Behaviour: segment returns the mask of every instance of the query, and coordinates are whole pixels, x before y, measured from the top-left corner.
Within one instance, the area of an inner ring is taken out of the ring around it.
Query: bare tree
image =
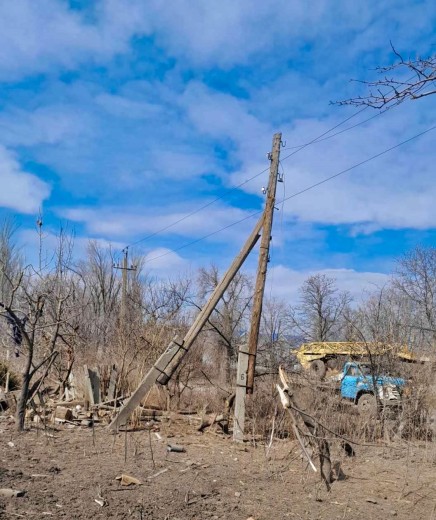
[[[292,320],[294,325],[299,332],[306,340],[315,341],[327,341],[337,339],[344,324],[342,319],[344,311],[347,309],[351,301],[349,293],[345,291],[338,291],[335,280],[324,275],[318,274],[309,277],[300,288],[300,304],[292,309]]]
[[[10,282],[17,273],[21,271],[23,262],[20,254],[14,241],[14,236],[17,229],[12,219],[5,219],[0,226],[0,296],[1,300],[6,300],[10,295],[12,287]]]
[[[425,248],[421,247],[417,247],[412,251],[404,255],[398,262],[396,271],[393,282],[393,286],[397,291],[408,299],[413,305],[408,321],[410,323],[403,323],[403,325],[419,329],[426,334],[432,344],[436,346],[436,248],[432,247]]]
[[[258,351],[258,364],[264,364],[275,371],[278,370],[279,365],[287,366],[291,362],[290,352],[292,329],[292,321],[291,312],[288,305],[283,301],[277,298],[266,298],[263,305]]]
[[[187,328],[185,317],[185,308],[187,296],[191,283],[189,279],[159,280],[142,273],[142,263],[139,259],[134,262],[137,267],[129,285],[128,296],[129,337],[130,347],[123,356],[123,362],[128,371],[133,365],[140,366],[142,370],[148,368],[175,336],[183,337]]]
[[[77,270],[86,287],[86,296],[90,303],[87,309],[87,315],[79,326],[78,333],[85,339],[84,344],[94,347],[96,357],[103,355],[105,347],[109,344],[114,336],[119,314],[119,307],[120,281],[113,270],[114,258],[112,249],[101,245],[97,242],[92,240],[88,243],[85,259],[79,262]]]
[[[358,81],[366,85],[369,89],[369,93],[365,96],[360,96],[338,102],[339,105],[367,106],[379,109],[391,107],[399,104],[408,99],[414,100],[428,96],[436,93],[435,85],[436,77],[436,55],[425,58],[405,59],[395,49],[391,42],[391,46],[397,60],[394,64],[389,66],[377,67],[377,71],[383,78],[373,81]]]
[[[208,321],[209,327],[208,331],[210,332],[214,342],[220,352],[225,354],[225,372],[227,381],[230,382],[232,365],[236,362],[238,348],[241,338],[246,331],[248,314],[252,298],[252,280],[246,275],[239,272],[234,278]],[[217,266],[211,265],[209,269],[201,268],[198,275],[199,296],[197,301],[190,299],[191,304],[200,309],[208,295],[213,291],[218,284],[220,279],[220,274]]]
[[[22,383],[17,405],[17,428],[21,431],[24,427],[25,413],[27,405],[47,375],[55,360],[65,345],[70,346],[66,336],[72,333],[69,322],[72,316],[77,299],[73,296],[77,289],[74,279],[75,275],[68,270],[67,266],[71,259],[72,243],[61,231],[54,269],[44,273],[36,272],[30,265],[11,276],[7,273],[2,272],[10,287],[9,295],[0,302],[1,314],[9,318],[12,322],[20,339],[21,349],[24,359],[22,370]],[[75,311],[81,313],[83,307],[81,300]]]

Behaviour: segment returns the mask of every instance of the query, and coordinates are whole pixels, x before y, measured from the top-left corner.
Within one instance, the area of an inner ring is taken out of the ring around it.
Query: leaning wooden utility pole
[[[257,349],[264,291],[267,271],[267,266],[269,259],[269,252],[273,219],[273,215],[275,207],[276,190],[277,184],[281,142],[282,133],[276,133],[273,138],[272,148],[272,152],[270,156],[271,163],[266,205],[264,211],[264,218],[259,255],[257,275],[254,294],[253,306],[250,330],[248,341],[248,353],[249,357],[248,361],[247,380],[247,394],[253,394],[255,369]]]
[[[166,385],[201,331],[222,296],[254,246],[260,237],[260,232],[263,226],[263,215],[262,215],[240,252],[234,260],[223,278],[214,290],[205,306],[202,309],[181,342],[175,338],[147,373],[139,386],[111,423],[109,429],[116,430],[120,426],[126,423],[130,416],[155,383]]]
[[[236,383],[233,440],[237,442],[243,442],[244,438],[245,418],[245,402],[246,394],[252,394],[253,390],[257,348],[262,307],[268,260],[276,192],[281,142],[281,133],[277,133],[273,136],[272,151],[269,155],[271,162],[266,204],[263,214],[263,222],[261,243],[260,248],[251,322],[248,343],[240,348],[238,354],[238,362]]]

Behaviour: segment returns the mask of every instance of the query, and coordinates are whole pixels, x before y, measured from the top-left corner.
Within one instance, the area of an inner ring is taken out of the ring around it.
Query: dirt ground
[[[159,423],[158,429],[161,440],[153,431],[145,430],[134,432],[111,434],[102,426],[91,428],[62,425],[53,430],[30,430],[17,435],[12,421],[4,416],[0,422],[0,487],[24,490],[25,496],[13,498],[0,498],[0,518],[137,519],[173,520],[198,519],[255,520],[286,519],[415,519],[436,520],[436,446],[432,444],[394,444],[388,448],[356,446],[356,456],[347,458],[338,444],[333,446],[333,460],[340,461],[343,473],[329,492],[301,458],[298,446],[291,440],[276,440],[268,451],[263,443],[238,445],[212,431],[197,434],[195,420],[188,417],[175,416],[168,421]],[[142,485],[123,486],[115,478],[122,474],[128,474],[140,480]],[[186,453],[167,453],[167,443],[184,445]]]

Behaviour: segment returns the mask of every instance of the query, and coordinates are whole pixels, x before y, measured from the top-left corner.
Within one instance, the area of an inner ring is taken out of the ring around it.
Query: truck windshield
[[[363,375],[370,375],[371,373],[371,369],[369,365],[360,365],[360,368]]]

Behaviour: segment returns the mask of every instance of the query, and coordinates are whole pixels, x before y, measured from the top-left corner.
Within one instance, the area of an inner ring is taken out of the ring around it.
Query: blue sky
[[[218,197],[218,201],[171,228],[137,244],[135,252],[146,255],[149,272],[161,277],[194,270],[212,261],[225,268],[256,221],[252,218],[187,247],[180,247],[260,210],[264,201],[261,189],[267,182],[267,172],[238,188],[233,188],[268,167],[267,157],[273,133],[280,130],[286,143],[281,157],[291,154],[292,147],[308,142],[357,112],[356,108],[332,106],[330,102],[363,93],[363,86],[349,79],[375,79],[374,67],[394,62],[389,40],[407,57],[434,55],[436,44],[436,6],[433,1],[384,1],[314,0],[310,2],[275,0],[256,4],[247,0],[211,2],[196,0],[103,0],[91,2],[83,0],[18,0],[0,2],[0,213],[14,216],[20,226],[18,238],[28,258],[35,258],[36,244],[35,220],[40,207],[44,215],[45,247],[49,248],[61,223],[75,230],[78,257],[91,237],[119,248],[151,235]],[[309,274],[320,271],[337,278],[339,285],[358,296],[364,287],[384,284],[397,256],[418,244],[434,245],[436,234],[435,132],[431,132],[402,147],[279,206],[275,216],[270,285],[275,294],[293,299],[297,287]],[[368,158],[434,125],[436,95],[404,104],[338,136],[309,146],[282,162],[285,182],[278,185],[278,200]],[[369,108],[340,128],[346,128],[377,114]],[[257,259],[251,258],[246,268],[253,271]]]

